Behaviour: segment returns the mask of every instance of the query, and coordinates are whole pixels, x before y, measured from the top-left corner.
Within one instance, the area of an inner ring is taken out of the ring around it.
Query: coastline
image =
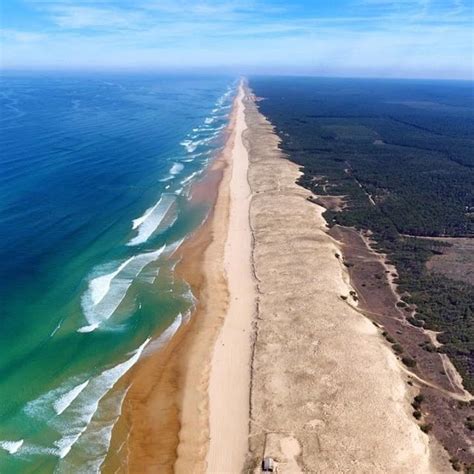
[[[224,272],[224,254],[227,235],[229,208],[229,185],[231,177],[231,158],[235,137],[237,97],[234,102],[228,126],[225,132],[227,136],[224,148],[215,159],[203,180],[192,187],[192,199],[208,201],[212,204],[210,213],[205,221],[183,244],[178,251],[180,261],[176,268],[177,275],[187,281],[197,299],[197,304],[191,316],[162,348],[141,358],[127,377],[130,386],[122,407],[122,413],[114,429],[108,455],[102,467],[104,473],[134,472],[204,472],[209,441],[208,388],[212,351],[228,305],[228,292]]]
[[[224,256],[224,264],[229,294],[229,303],[221,330],[213,349],[209,385],[209,404],[210,442],[207,456],[206,471],[212,473],[242,471],[248,450],[250,374],[250,364],[253,341],[253,323],[256,310],[256,296],[252,265],[252,234],[249,221],[251,200],[252,196],[248,180],[249,156],[242,137],[247,129],[244,112],[244,100],[246,91],[241,83],[236,101],[236,112],[235,135],[231,159],[230,200],[227,235]]]
[[[259,111],[250,89],[240,86],[230,119],[225,147],[213,164],[205,180],[193,189],[194,199],[212,199],[215,204],[205,223],[179,249],[181,259],[176,272],[190,284],[198,302],[193,315],[161,350],[142,358],[130,375],[131,384],[103,472],[255,472],[263,454],[274,457],[281,472],[334,472],[382,470],[386,472],[441,472],[447,465],[430,438],[415,425],[409,404],[417,390],[407,387],[403,370],[373,324],[357,310],[357,302],[349,302],[353,290],[349,274],[339,258],[341,246],[329,233],[323,216],[324,208],[308,200],[311,193],[295,183],[301,172],[279,149],[279,139],[270,123]]]

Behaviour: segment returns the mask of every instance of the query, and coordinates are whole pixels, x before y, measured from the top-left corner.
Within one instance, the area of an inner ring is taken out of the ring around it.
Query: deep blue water
[[[205,205],[192,205],[188,198],[189,187],[223,143],[222,130],[226,123],[235,86],[235,78],[137,75],[33,75],[8,73],[2,76],[0,98],[0,310],[0,472],[54,471],[94,472],[104,455],[109,435],[106,428],[98,441],[92,426],[106,403],[109,416],[120,400],[107,400],[108,390],[138,357],[150,335],[180,321],[192,305],[188,286],[172,277],[173,249],[202,221],[208,210]],[[101,426],[113,427],[114,416]]]

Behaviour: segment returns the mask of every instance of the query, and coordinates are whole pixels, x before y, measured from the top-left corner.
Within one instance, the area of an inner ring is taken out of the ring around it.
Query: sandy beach
[[[308,200],[310,193],[295,183],[300,173],[298,166],[285,159],[278,147],[279,141],[270,123],[260,114],[250,90],[241,86],[234,102],[226,146],[206,177],[193,191],[193,199],[210,199],[216,204],[204,225],[182,246],[178,274],[190,283],[198,300],[196,311],[164,348],[143,358],[131,374],[131,384],[115,434],[104,472],[136,472],[219,473],[258,472],[262,456],[271,456],[277,461],[279,472],[441,472],[431,441],[414,422],[410,402],[417,391],[407,386],[405,374],[373,323],[360,314],[351,298],[350,278],[341,261],[339,244],[330,236],[322,215],[324,208]]]
[[[213,202],[213,209],[205,223],[179,249],[181,260],[175,271],[191,285],[198,302],[190,318],[163,348],[142,358],[129,374],[130,388],[122,408],[122,415],[114,430],[110,452],[103,468],[104,472],[210,472],[207,463],[219,473],[230,459],[243,465],[247,451],[250,371],[249,366],[251,347],[250,330],[253,313],[253,282],[250,263],[251,235],[248,222],[249,191],[247,182],[246,151],[242,143],[242,132],[245,125],[241,91],[236,98],[227,131],[226,145],[212,165],[204,180],[193,187],[192,200]],[[245,319],[234,321],[242,310]],[[235,390],[235,377],[239,378],[239,389]],[[221,456],[222,448],[232,455]],[[229,290],[234,300],[229,303]],[[211,416],[208,408],[212,404]]]
[[[251,257],[252,240],[249,219],[251,193],[247,178],[248,168],[248,153],[243,142],[243,134],[246,129],[243,100],[245,91],[240,87],[236,102],[235,139],[231,156],[230,204],[228,232],[225,248],[224,265],[229,290],[229,303],[222,328],[215,345],[211,363],[209,390],[210,418],[210,444],[207,459],[207,472],[241,472],[248,449],[249,405],[250,381],[250,363],[252,344],[252,324],[255,313],[255,287],[252,274]]]

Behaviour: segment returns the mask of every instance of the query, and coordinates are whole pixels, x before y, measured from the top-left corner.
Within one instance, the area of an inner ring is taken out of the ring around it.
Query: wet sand
[[[197,300],[196,308],[189,320],[182,325],[171,340],[163,348],[143,357],[127,376],[130,386],[122,408],[122,414],[114,430],[109,454],[103,466],[103,472],[108,473],[134,472],[138,473],[205,472],[209,442],[208,390],[212,351],[228,306],[228,292],[224,269],[224,256],[229,214],[231,168],[230,164],[235,137],[236,107],[234,103],[224,149],[214,162],[204,180],[193,187],[192,200],[213,202],[213,209],[205,223],[179,249],[181,260],[176,269],[178,275],[189,283]]]

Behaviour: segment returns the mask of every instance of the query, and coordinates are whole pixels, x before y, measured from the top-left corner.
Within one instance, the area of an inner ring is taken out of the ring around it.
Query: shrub
[[[410,316],[410,317],[407,318],[407,321],[414,326],[419,327],[423,327],[424,323],[424,322],[415,318]]]
[[[404,352],[404,350],[402,346],[399,344],[397,343],[393,345],[392,348],[397,354],[400,354]]]
[[[432,344],[428,342],[423,344],[422,343],[422,347],[425,351],[432,352],[436,352],[436,347]]]
[[[421,411],[417,410],[416,409],[413,413],[413,416],[418,420],[420,420],[422,415]]]
[[[460,471],[462,470],[462,466],[460,462],[457,458],[451,458],[450,461],[454,470],[459,472]]]
[[[416,361],[412,358],[407,356],[403,356],[405,357],[402,357],[402,362],[408,367],[412,368],[416,366]]]
[[[466,422],[465,420],[465,425],[470,431],[474,431],[474,416],[471,416],[467,417]]]
[[[420,424],[420,428],[423,432],[427,434],[431,431],[433,427],[432,424],[426,423],[421,425]]]
[[[414,400],[418,403],[422,403],[424,400],[424,395],[420,394],[416,396],[415,395]]]

